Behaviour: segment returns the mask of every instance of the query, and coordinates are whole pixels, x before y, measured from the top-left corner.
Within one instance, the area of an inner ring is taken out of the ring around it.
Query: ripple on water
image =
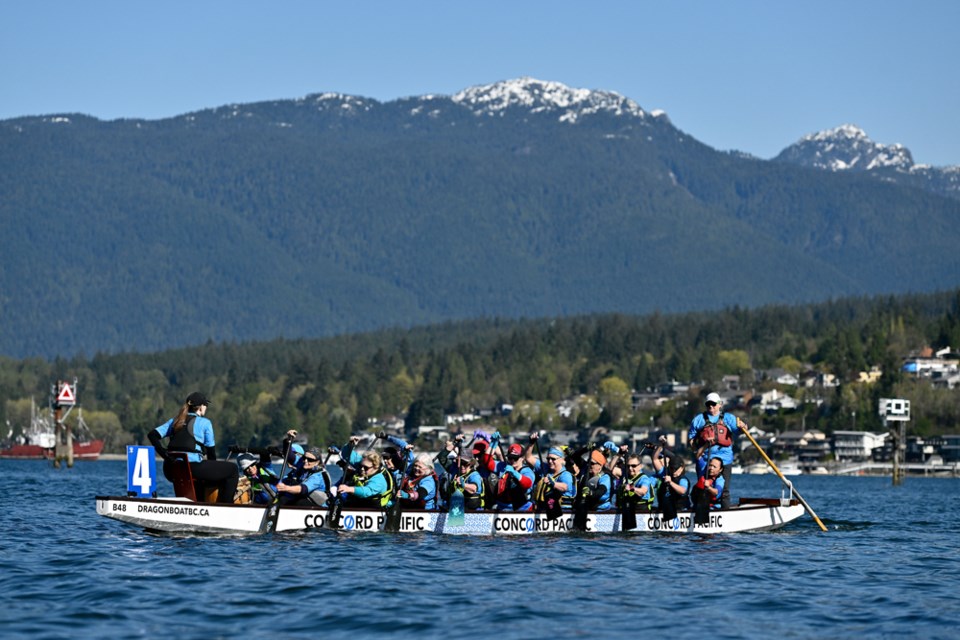
[[[42,464],[1,462],[0,489],[4,495],[30,495],[30,500],[13,501],[5,511],[5,535],[0,538],[0,586],[7,599],[0,621],[6,636],[39,638],[82,637],[114,638],[179,636],[201,638],[238,637],[263,629],[276,637],[385,635],[451,639],[493,635],[530,638],[636,636],[644,629],[690,636],[697,621],[709,621],[705,631],[716,638],[911,637],[955,637],[955,621],[960,618],[959,480],[909,480],[896,490],[887,479],[802,477],[796,483],[830,530],[823,534],[809,517],[777,532],[716,536],[477,538],[364,534],[352,535],[321,531],[254,537],[183,537],[151,535],[95,515],[93,495],[123,493],[124,463],[100,462],[57,472]],[[734,492],[778,496],[779,486],[759,476],[736,478]],[[931,491],[947,505],[932,516],[928,505]]]

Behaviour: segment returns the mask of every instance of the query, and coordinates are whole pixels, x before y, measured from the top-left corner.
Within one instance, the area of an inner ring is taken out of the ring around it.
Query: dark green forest
[[[735,307],[701,313],[632,315],[612,314],[537,320],[475,320],[320,339],[238,343],[213,343],[155,353],[98,354],[67,359],[0,359],[0,397],[5,418],[16,430],[29,414],[30,397],[45,405],[53,381],[77,378],[86,421],[112,452],[134,442],[145,443],[145,433],[171,416],[189,392],[200,389],[213,400],[209,414],[217,428],[219,446],[275,443],[288,428],[296,428],[318,445],[341,443],[352,433],[371,430],[370,418],[404,415],[409,432],[418,425],[441,424],[445,415],[512,403],[517,408],[510,416],[490,418],[500,430],[574,429],[600,425],[624,429],[652,424],[664,430],[686,422],[700,407],[702,394],[717,387],[722,375],[741,375],[744,386],[762,389],[773,383],[757,378],[753,372],[774,367],[834,373],[842,383],[834,389],[787,389],[803,401],[798,411],[750,418],[767,428],[849,429],[855,411],[857,429],[881,430],[876,406],[880,397],[911,398],[914,412],[911,429],[922,435],[956,432],[960,413],[960,391],[932,389],[928,380],[914,380],[900,373],[904,357],[922,347],[960,346],[960,290],[932,294],[846,298],[813,305],[772,305],[751,309]],[[623,393],[651,389],[668,380],[702,382],[685,398],[635,412],[623,405]],[[551,409],[560,400],[581,394],[595,398],[598,411],[559,419]],[[860,371],[879,366],[883,375],[873,384],[855,382]]]

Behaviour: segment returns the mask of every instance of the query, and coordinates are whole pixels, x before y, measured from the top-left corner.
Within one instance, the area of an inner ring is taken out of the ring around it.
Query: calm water
[[[960,479],[909,478],[902,487],[892,487],[889,478],[801,477],[796,485],[830,530],[823,534],[808,516],[778,532],[709,537],[560,537],[545,539],[495,539],[371,534],[352,536],[325,531],[248,538],[158,537],[96,515],[94,495],[125,493],[125,462],[78,463],[72,470],[55,470],[45,462],[0,461],[5,530],[0,543],[0,588],[6,599],[0,613],[0,636],[39,638],[93,637],[102,638],[154,637],[225,638],[255,633],[262,637],[367,637],[373,634],[425,638],[602,638],[639,636],[801,638],[850,636],[956,638],[960,632]],[[776,476],[734,476],[733,495],[780,495]],[[160,493],[173,494],[165,482]]]

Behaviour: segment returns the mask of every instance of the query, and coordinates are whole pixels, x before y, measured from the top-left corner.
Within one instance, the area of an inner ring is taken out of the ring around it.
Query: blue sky
[[[664,109],[677,127],[717,149],[739,149],[767,159],[806,134],[848,123],[859,125],[875,142],[905,144],[919,163],[960,166],[960,36],[960,1],[874,0],[589,2],[486,1],[356,2],[215,0],[113,1],[6,0],[0,6],[0,118],[80,111],[104,119],[124,117],[155,119],[230,103],[301,97],[310,93],[334,91],[385,100],[424,94],[451,94],[468,86],[523,76],[622,93],[648,110]]]

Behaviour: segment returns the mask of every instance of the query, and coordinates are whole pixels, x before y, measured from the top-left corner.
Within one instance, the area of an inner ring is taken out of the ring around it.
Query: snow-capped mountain
[[[874,141],[860,128],[851,124],[845,124],[838,127],[805,136],[784,150],[773,160],[819,169],[837,172],[844,171],[864,172],[885,180],[916,187],[954,198],[960,198],[960,166],[940,168],[914,163],[911,151],[901,144],[884,145]]]
[[[914,165],[910,151],[900,144],[884,145],[872,141],[861,128],[849,123],[836,128],[808,135],[783,151],[776,159],[812,167],[836,171],[847,170],[869,170],[884,167],[890,167],[907,170]]]
[[[560,121],[573,123],[583,116],[603,112],[615,115],[629,115],[641,118],[651,115],[660,116],[662,112],[647,114],[636,102],[614,92],[573,88],[559,82],[543,81],[528,77],[521,78],[467,88],[452,96],[452,102],[469,107],[476,115],[502,115],[505,110],[516,107],[526,109],[531,113],[557,113]]]

